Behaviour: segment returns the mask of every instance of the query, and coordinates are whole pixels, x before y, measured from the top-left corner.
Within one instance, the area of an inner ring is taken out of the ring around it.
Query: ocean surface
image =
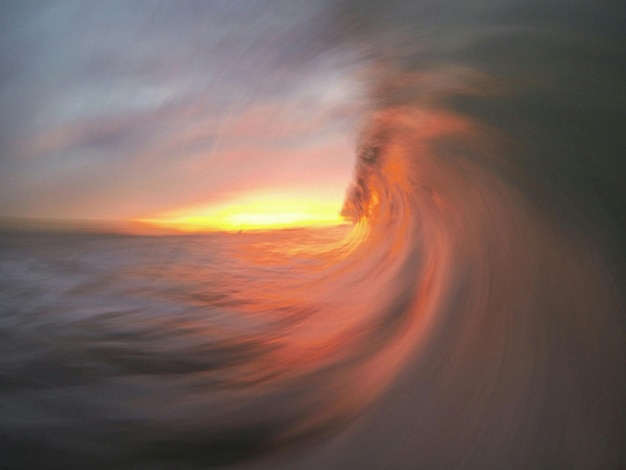
[[[355,174],[342,213],[354,223],[336,228],[167,236],[139,236],[85,233],[7,233],[0,235],[0,468],[246,469],[626,469],[626,342],[624,284],[626,270],[625,71],[624,7],[619,2],[561,1],[347,1],[329,2],[322,17],[311,23],[325,40],[312,45],[312,55],[331,44],[356,52],[350,58],[360,64],[367,103],[355,149]]]

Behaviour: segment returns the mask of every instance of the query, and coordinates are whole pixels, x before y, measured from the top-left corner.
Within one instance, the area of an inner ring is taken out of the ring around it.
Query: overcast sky
[[[144,216],[197,203],[222,201],[244,192],[296,188],[304,194],[341,198],[351,178],[355,159],[353,150],[362,95],[356,53],[334,40],[336,24],[321,1],[228,0],[207,2],[109,1],[0,1],[0,216],[109,219]]]

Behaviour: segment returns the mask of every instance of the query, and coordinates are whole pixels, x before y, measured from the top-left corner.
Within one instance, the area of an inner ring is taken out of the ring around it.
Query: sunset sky
[[[185,214],[251,198],[257,193],[289,199],[341,204],[353,172],[355,138],[362,97],[354,52],[334,41],[335,27],[321,2],[274,2],[276,8],[268,9],[264,1],[232,0],[204,2],[66,2],[0,2],[0,216],[71,219],[112,220],[156,217],[162,214]]]

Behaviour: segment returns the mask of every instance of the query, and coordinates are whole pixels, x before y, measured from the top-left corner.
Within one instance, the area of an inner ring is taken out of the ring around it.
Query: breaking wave
[[[618,78],[621,45],[589,15],[557,21],[549,7],[529,6],[525,17],[477,5],[461,35],[456,14],[394,1],[390,19],[367,2],[347,3],[344,21],[353,26],[347,38],[373,56],[364,79],[369,84],[371,105],[358,146],[355,176],[342,213],[355,224],[350,228],[160,237],[85,235],[2,235],[0,266],[2,306],[0,450],[10,468],[27,468],[48,463],[50,468],[200,468],[229,465],[244,468],[618,468],[624,464],[625,362],[623,303],[620,293],[623,269],[623,174],[615,165],[623,148],[623,79]],[[535,29],[538,11],[546,15]]]

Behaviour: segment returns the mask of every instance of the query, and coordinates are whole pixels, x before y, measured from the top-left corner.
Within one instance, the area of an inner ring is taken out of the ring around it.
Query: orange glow
[[[211,206],[186,208],[181,210],[160,214],[153,218],[138,219],[137,222],[149,223],[160,228],[172,229],[185,232],[219,231],[260,230],[279,229],[297,227],[314,227],[333,226],[346,223],[345,219],[340,215],[342,201],[320,200],[300,197],[292,194],[263,194],[254,196],[245,196],[229,202]]]

